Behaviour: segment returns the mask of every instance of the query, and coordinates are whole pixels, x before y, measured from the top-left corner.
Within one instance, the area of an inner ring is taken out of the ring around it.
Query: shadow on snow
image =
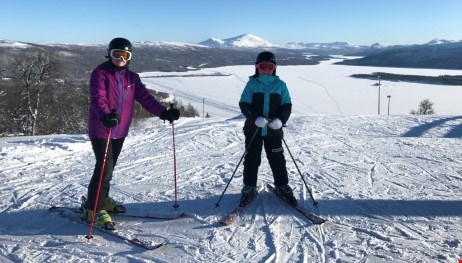
[[[335,199],[333,200],[317,200],[322,216],[360,216],[364,217],[385,216],[422,217],[462,217],[462,200],[376,200],[366,199],[362,200],[348,199]],[[0,234],[5,235],[25,236],[32,235],[76,235],[76,227],[81,227],[80,235],[86,235],[85,226],[70,222],[55,213],[49,212],[45,209],[0,213]],[[225,196],[219,208],[214,208],[219,196],[212,196],[205,199],[179,200],[179,210],[186,213],[186,218],[177,220],[190,220],[191,229],[213,227],[218,220],[229,212],[238,204],[239,194],[230,194]],[[265,210],[268,214],[281,216],[288,215],[298,216],[297,212],[289,207],[282,209],[278,208],[286,206],[270,193],[263,191],[244,213],[246,214],[256,213],[259,206],[265,205]],[[151,202],[126,204],[127,210],[133,213],[141,211],[153,213],[157,211],[174,211],[173,202]],[[150,219],[154,222],[164,222],[164,220]],[[145,219],[132,219],[126,218],[122,220],[147,220]]]
[[[457,217],[462,216],[462,200],[376,200],[366,199],[362,200],[346,199],[344,200],[319,200],[319,207],[323,215],[340,216],[393,216],[416,217]]]
[[[447,122],[462,119],[462,116],[453,116],[455,117],[451,117],[437,120],[417,126],[411,129],[402,135],[404,137],[420,137],[425,133],[429,131],[430,129],[435,128],[444,124]],[[462,136],[462,123],[453,126],[450,131],[445,134],[443,138],[461,138]]]

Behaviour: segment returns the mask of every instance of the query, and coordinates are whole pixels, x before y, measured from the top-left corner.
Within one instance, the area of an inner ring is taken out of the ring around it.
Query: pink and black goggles
[[[257,64],[256,63],[256,67],[260,70],[268,71],[272,71],[272,70],[276,69],[276,65],[274,63],[270,62],[261,62]]]

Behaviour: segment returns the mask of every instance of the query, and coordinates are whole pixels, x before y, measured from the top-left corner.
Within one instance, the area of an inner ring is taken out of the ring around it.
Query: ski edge
[[[312,223],[316,225],[320,225],[326,222],[328,220],[326,219],[321,217],[311,212],[307,211],[302,208],[298,206],[294,207],[289,204],[276,195],[274,191],[274,186],[268,183],[267,184],[266,183],[267,187],[273,194],[275,194],[278,199],[285,204],[290,207],[294,209],[300,213]]]
[[[181,218],[186,217],[186,214],[183,212],[179,212],[178,214],[166,215],[168,214],[162,215],[157,215],[148,213],[146,214],[141,214],[121,213],[110,213],[111,216],[120,217],[142,218],[152,219],[167,220],[173,220]]]

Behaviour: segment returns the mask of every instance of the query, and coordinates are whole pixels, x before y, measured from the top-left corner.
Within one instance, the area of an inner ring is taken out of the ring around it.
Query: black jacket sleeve
[[[252,106],[252,105],[246,102],[240,102],[239,105],[241,111],[245,117],[249,120],[254,121],[260,116],[257,112]]]
[[[291,114],[292,103],[288,103],[281,105],[281,106],[275,115],[275,117],[280,119],[283,124],[285,124],[288,120]]]

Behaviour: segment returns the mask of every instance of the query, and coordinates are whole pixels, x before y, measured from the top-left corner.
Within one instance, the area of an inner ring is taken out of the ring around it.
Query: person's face
[[[128,62],[125,60],[121,58],[111,58],[112,63],[116,66],[118,67],[122,67],[126,66]]]

